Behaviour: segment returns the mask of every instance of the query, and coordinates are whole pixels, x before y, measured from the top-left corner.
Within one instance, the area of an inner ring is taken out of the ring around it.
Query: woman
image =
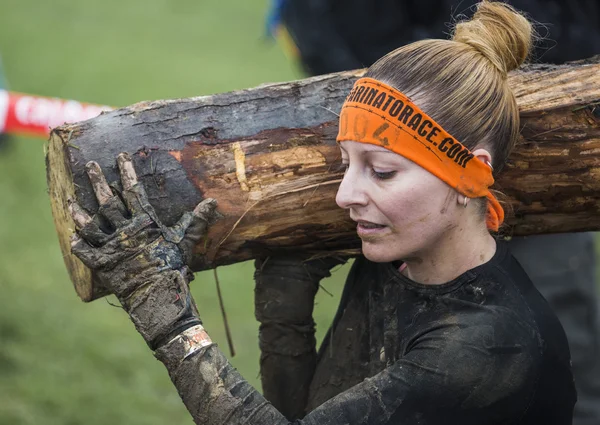
[[[298,413],[297,406],[307,402],[306,416],[297,424],[570,424],[575,397],[567,343],[560,324],[515,260],[488,232],[501,226],[504,212],[488,188],[493,183],[492,170],[501,168],[518,134],[518,110],[506,80],[507,72],[521,65],[531,45],[532,30],[528,21],[507,5],[482,1],[472,21],[458,24],[452,41],[428,40],[404,46],[374,64],[356,84],[342,108],[338,140],[347,169],[337,195],[337,203],[348,210],[362,240],[364,257],[357,259],[348,278],[340,308],[319,357],[315,359],[310,308],[292,308],[283,301],[289,293],[315,294],[315,284],[335,261],[300,265],[299,261],[274,259],[258,264],[257,315],[261,321],[262,368],[266,394],[290,417]],[[288,420],[236,372],[206,334],[188,290],[187,255],[214,218],[215,202],[207,199],[171,229],[162,226],[153,213],[127,154],[118,156],[125,206],[112,193],[96,163],[88,163],[88,173],[101,207],[93,219],[74,203],[70,208],[79,230],[71,248],[117,297],[158,359],[163,362],[196,424],[288,424]],[[106,218],[117,231],[108,234],[101,231],[100,220]],[[281,288],[284,274],[298,283]],[[288,398],[277,400],[274,388],[281,388]]]

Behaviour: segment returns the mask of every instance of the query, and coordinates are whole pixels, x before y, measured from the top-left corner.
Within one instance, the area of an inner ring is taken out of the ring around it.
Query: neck
[[[472,227],[468,224],[455,227],[446,233],[431,247],[427,248],[404,260],[406,266],[401,272],[406,276],[418,283],[435,285],[445,283],[454,279],[468,270],[488,262],[496,252],[496,243],[485,227],[477,223],[470,223],[476,225]]]

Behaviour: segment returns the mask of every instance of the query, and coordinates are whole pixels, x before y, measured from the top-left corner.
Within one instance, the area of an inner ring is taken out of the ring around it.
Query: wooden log
[[[339,169],[339,150],[335,144],[338,112],[354,81],[364,71],[352,71],[229,93],[186,99],[145,102],[107,113],[88,121],[60,127],[52,131],[47,157],[48,184],[55,223],[67,267],[78,294],[86,302],[103,295],[101,288],[93,284],[90,272],[69,251],[69,237],[75,228],[66,211],[66,200],[71,197],[92,213],[98,208],[83,167],[90,160],[98,161],[111,181],[117,181],[116,155],[123,150],[131,153],[139,173],[160,218],[169,226],[204,197],[215,197],[225,218],[211,228],[207,242],[197,248],[192,268],[197,271],[242,261],[267,253],[291,247],[315,251],[350,250],[360,247],[353,224],[345,212],[335,205],[334,196],[342,175]],[[507,195],[514,214],[508,218],[509,234],[519,235],[600,229],[600,56],[589,60],[560,66],[533,65],[511,74],[510,81],[518,100],[523,125],[522,138],[495,186]]]

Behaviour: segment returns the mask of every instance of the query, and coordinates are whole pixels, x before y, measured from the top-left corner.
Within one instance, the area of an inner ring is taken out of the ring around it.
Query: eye
[[[373,177],[379,180],[385,180],[393,178],[396,174],[396,171],[382,172],[378,171],[373,168],[372,167],[371,172],[371,173]]]

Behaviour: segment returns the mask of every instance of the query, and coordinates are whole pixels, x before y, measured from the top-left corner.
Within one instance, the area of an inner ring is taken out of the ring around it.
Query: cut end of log
[[[51,132],[46,160],[47,168],[47,179],[52,213],[64,261],[78,296],[84,301],[88,302],[94,299],[91,271],[76,257],[71,253],[70,242],[70,236],[75,232],[75,225],[68,212],[67,199],[75,199],[75,188],[68,163],[69,149],[77,149],[69,145],[70,129],[62,127]]]

